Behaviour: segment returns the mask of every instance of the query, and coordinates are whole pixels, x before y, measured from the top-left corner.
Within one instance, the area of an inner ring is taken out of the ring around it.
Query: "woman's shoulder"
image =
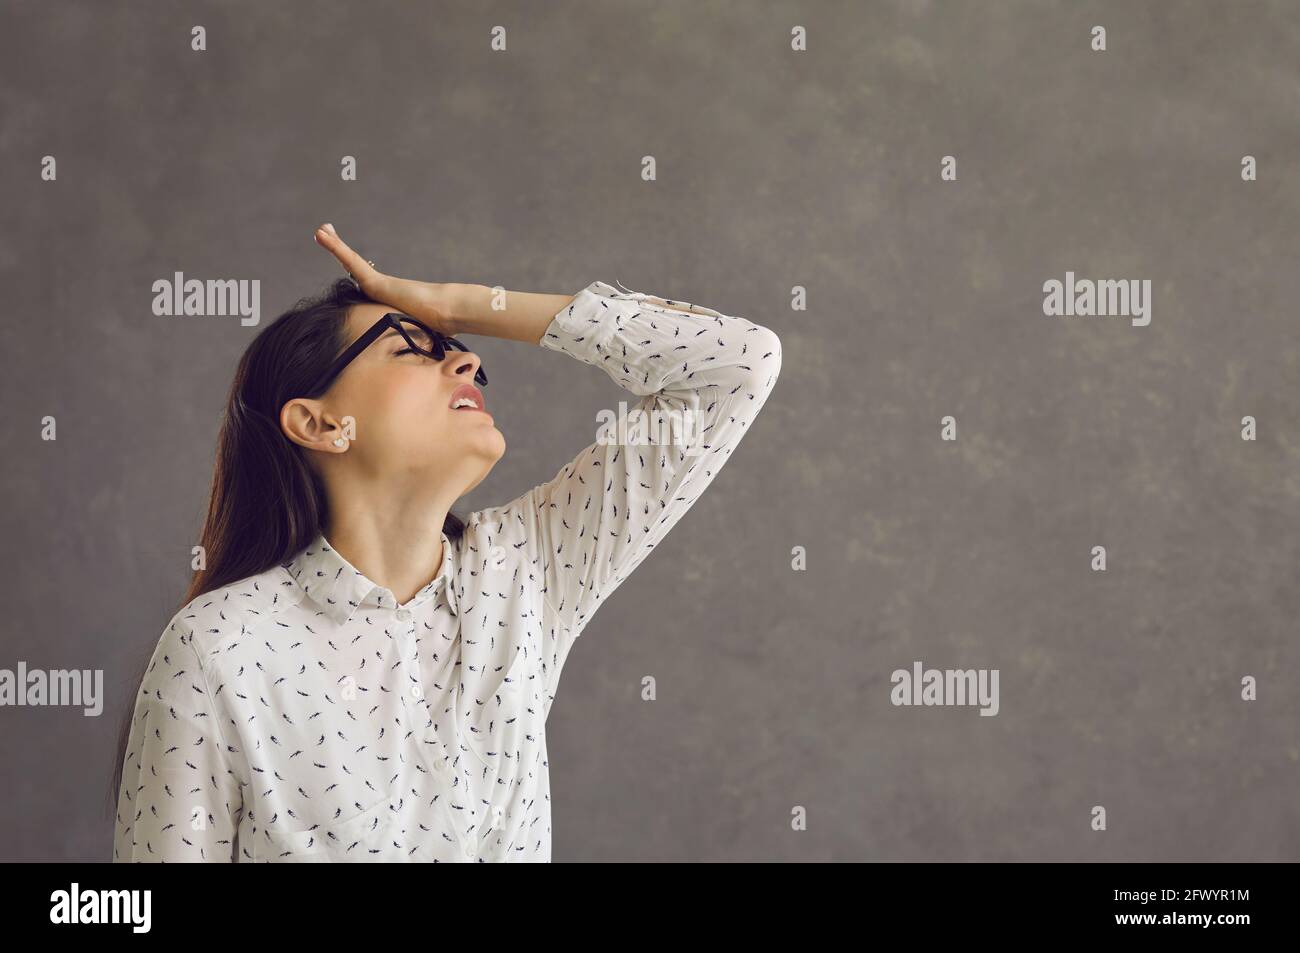
[[[261,572],[199,594],[176,611],[164,629],[162,639],[190,642],[201,659],[227,638],[243,635],[270,622],[280,613],[298,604],[302,593],[292,577],[282,566],[276,565]]]

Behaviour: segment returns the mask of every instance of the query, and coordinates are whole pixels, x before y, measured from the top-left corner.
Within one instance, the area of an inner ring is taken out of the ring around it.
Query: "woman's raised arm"
[[[743,318],[619,289],[598,280],[582,290],[554,315],[539,344],[601,370],[638,400],[626,426],[580,451],[551,479],[506,504],[470,514],[469,521],[479,520],[504,547],[527,554],[552,616],[544,634],[548,707],[569,649],[595,612],[689,509],[725,463],[774,388],[781,364],[781,344],[775,332]],[[688,593],[672,593],[666,601],[689,597]],[[718,541],[724,549],[736,542]]]

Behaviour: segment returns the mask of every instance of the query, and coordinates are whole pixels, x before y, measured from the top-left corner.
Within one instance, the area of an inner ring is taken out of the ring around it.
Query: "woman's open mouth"
[[[456,388],[451,397],[450,406],[453,410],[487,412],[481,392],[471,384],[463,384]]]

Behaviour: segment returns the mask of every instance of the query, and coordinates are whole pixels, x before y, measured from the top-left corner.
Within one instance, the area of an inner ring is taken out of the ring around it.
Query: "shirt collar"
[[[444,594],[443,600],[454,616],[458,614],[453,584],[453,543],[443,531],[443,558],[438,574],[403,606],[399,606],[392,592],[372,581],[353,566],[319,533],[309,545],[282,565],[323,612],[337,624],[345,624],[358,609],[364,607],[385,609],[414,608],[430,600],[441,590]]]

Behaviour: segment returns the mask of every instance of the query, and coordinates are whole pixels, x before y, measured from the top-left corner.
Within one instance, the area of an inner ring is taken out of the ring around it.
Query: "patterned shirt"
[[[462,539],[444,538],[440,573],[404,605],[349,564],[322,535],[284,564],[200,596],[177,612],[161,635],[137,699],[118,800],[113,861],[550,861],[551,832],[546,720],[566,658],[593,615],[699,497],[732,453],[774,386],[781,364],[780,340],[772,331],[740,317],[623,290],[596,280],[555,315],[539,344],[599,368],[636,398],[642,427],[628,414],[621,432],[603,433],[548,481],[503,505],[470,513]]]

